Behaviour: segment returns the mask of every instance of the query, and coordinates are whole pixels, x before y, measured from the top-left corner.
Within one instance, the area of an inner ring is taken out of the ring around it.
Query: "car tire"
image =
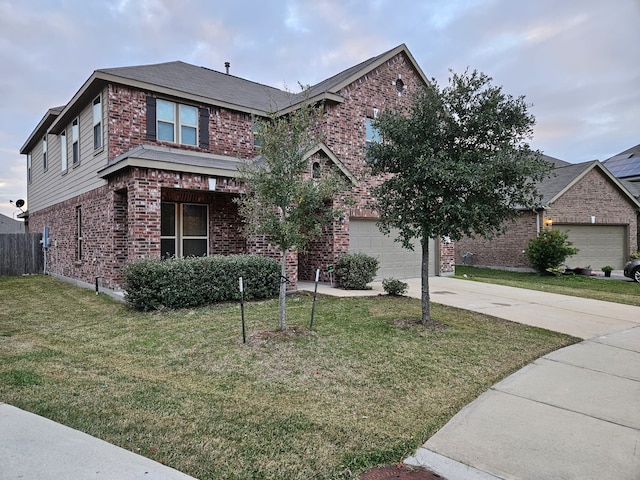
[[[637,267],[632,273],[631,278],[636,282],[640,283],[640,267]]]

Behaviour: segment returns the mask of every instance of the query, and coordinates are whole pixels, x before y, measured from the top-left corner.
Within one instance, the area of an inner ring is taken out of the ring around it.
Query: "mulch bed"
[[[362,480],[417,480],[447,480],[442,477],[434,473],[424,469],[416,467],[411,467],[403,465],[389,465],[391,466],[386,466],[374,468],[360,475],[359,479]]]

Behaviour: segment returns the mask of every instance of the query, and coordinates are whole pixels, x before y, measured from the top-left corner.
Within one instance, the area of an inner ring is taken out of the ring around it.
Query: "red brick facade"
[[[537,236],[539,216],[536,212],[528,211],[523,211],[517,221],[509,226],[506,233],[490,240],[479,238],[472,239],[465,237],[456,243],[456,264],[465,264],[463,257],[467,252],[474,254],[465,262],[471,265],[484,266],[510,267],[521,269],[529,268],[529,264],[524,251],[528,244],[529,240]]]
[[[48,258],[48,271],[92,283],[99,276],[104,287],[116,290],[121,288],[121,268],[127,261],[143,257],[156,258],[161,257],[161,202],[208,204],[209,254],[255,253],[276,256],[273,249],[267,242],[257,239],[247,240],[242,233],[242,224],[234,199],[243,189],[232,177],[217,176],[215,191],[208,189],[211,176],[182,172],[139,167],[127,167],[106,176],[107,185],[44,209],[30,212],[30,228],[36,231],[48,225],[52,244]],[[359,182],[352,190],[355,206],[347,210],[341,219],[325,229],[323,234],[299,254],[292,252],[286,257],[290,287],[295,289],[298,279],[313,280],[316,268],[323,270],[322,280],[328,280],[325,267],[349,250],[349,217],[377,217],[370,205],[370,190],[376,180],[371,177],[365,160],[365,118],[373,116],[376,110],[406,105],[410,97],[422,84],[421,77],[405,53],[399,53],[342,88],[338,93],[345,101],[328,103],[322,125],[326,145]],[[204,148],[184,146],[147,138],[147,98],[155,93],[123,85],[108,84],[106,147],[109,161],[141,145],[154,145],[237,158],[252,158],[259,153],[254,145],[252,116],[246,113],[215,106],[199,105],[208,108],[209,146]],[[440,273],[452,272],[454,260],[453,245],[440,242]],[[331,159],[321,154],[322,169],[327,166]],[[82,243],[82,256],[78,258],[78,243]],[[78,224],[83,230],[79,241]],[[396,84],[401,79],[404,89]]]

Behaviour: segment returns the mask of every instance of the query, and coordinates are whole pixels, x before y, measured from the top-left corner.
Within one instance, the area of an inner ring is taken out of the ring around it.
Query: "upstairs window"
[[[146,139],[152,141],[163,141],[187,145],[197,146],[204,150],[209,150],[210,145],[209,138],[209,130],[210,110],[206,107],[195,107],[164,100],[151,96],[146,96]]]
[[[47,136],[46,133],[43,137],[42,141],[43,157],[43,170],[46,171],[48,167],[47,156]]]
[[[373,126],[374,119],[368,118],[366,120],[366,143],[367,149],[374,143],[380,143],[380,134],[378,129]]]
[[[60,135],[61,157],[61,168],[62,172],[63,172],[67,171],[68,165],[67,143],[66,138],[66,131],[62,131]]]
[[[259,130],[259,126],[258,122],[254,121],[253,124],[253,138],[254,138],[253,142],[255,147],[261,147],[262,145],[262,140],[260,139]]]
[[[31,182],[32,174],[32,168],[31,162],[32,164],[32,158],[30,153],[28,154],[27,155],[27,179],[29,184]]]
[[[103,144],[102,119],[102,112],[101,97],[99,96],[93,100],[93,128],[94,146],[94,150],[101,149]]]
[[[171,142],[175,142],[175,103],[163,100],[157,100],[157,118],[158,122],[157,129],[157,134],[158,140],[162,140]]]
[[[374,121],[378,113],[378,109],[373,109],[373,118],[369,117],[365,118],[365,122],[366,138],[365,142],[366,150],[365,158],[367,162],[373,161],[369,154],[370,147],[375,143],[379,143],[381,139],[379,131],[374,125]]]
[[[157,125],[157,139],[169,142],[198,146],[198,108],[191,106],[176,103],[164,100],[157,99],[156,103]]]
[[[72,123],[72,163],[74,166],[79,164],[80,157],[79,146],[79,121],[77,117]]]

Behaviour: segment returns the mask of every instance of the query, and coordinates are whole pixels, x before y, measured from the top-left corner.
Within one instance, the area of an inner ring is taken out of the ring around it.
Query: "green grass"
[[[537,273],[526,273],[456,265],[455,272],[455,277],[476,281],[530,289],[618,303],[640,306],[640,284],[631,281],[611,280],[580,275],[544,276]]]
[[[398,462],[410,454],[464,406],[496,382],[536,358],[577,340],[570,337],[436,304],[432,306],[433,318],[447,327],[430,331],[404,320],[420,315],[420,302],[414,299],[385,297],[353,298],[318,297],[313,331],[307,330],[312,298],[300,293],[288,298],[288,324],[287,335],[277,332],[277,300],[249,303],[246,308],[249,343],[242,344],[239,304],[226,304],[180,311],[140,313],[101,295],[43,276],[16,278],[0,278],[0,401],[34,412],[176,468],[200,479],[308,479],[353,478],[374,465]]]

